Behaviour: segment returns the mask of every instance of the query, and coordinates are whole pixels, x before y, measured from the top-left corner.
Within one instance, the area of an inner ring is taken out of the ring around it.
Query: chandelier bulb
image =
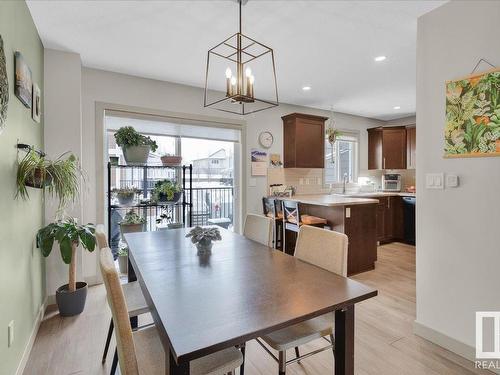
[[[252,76],[252,72],[250,67],[247,67],[245,71],[245,73],[246,77],[250,77]]]
[[[236,77],[232,76],[231,79],[231,85],[236,85],[236,81],[237,83]]]
[[[228,79],[232,77],[232,72],[230,68],[228,67],[225,72],[226,78],[228,78]]]

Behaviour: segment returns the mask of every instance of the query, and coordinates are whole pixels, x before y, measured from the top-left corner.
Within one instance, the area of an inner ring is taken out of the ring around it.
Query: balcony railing
[[[218,222],[222,226],[229,227],[233,225],[234,199],[234,188],[232,187],[207,187],[193,188],[192,191],[193,197],[188,200],[192,202],[192,226],[201,225],[209,225]],[[209,220],[211,219],[223,219],[221,220]]]

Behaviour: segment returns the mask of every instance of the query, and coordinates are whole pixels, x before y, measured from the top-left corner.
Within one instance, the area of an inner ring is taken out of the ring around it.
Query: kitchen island
[[[377,213],[378,199],[368,198],[361,198],[332,194],[319,194],[317,195],[297,195],[287,199],[301,203],[301,215],[306,214],[321,217],[327,219],[327,224],[332,230],[346,234],[349,238],[348,253],[348,276],[374,269],[377,256]]]

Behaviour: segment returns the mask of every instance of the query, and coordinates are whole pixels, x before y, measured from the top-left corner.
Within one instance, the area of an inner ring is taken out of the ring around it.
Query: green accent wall
[[[43,221],[43,204],[41,191],[29,188],[30,201],[15,200],[17,162],[25,153],[14,148],[17,141],[30,144],[43,148],[43,113],[41,125],[31,119],[31,110],[26,108],[14,94],[14,51],[20,51],[31,69],[33,82],[38,84],[42,93],[42,109],[43,107],[43,63],[44,53],[42,44],[25,1],[0,1],[0,35],[3,37],[9,83],[9,103],[6,127],[0,135],[0,374],[15,374],[27,345],[45,296],[45,287],[44,260],[36,246],[34,238]],[[9,348],[7,335],[9,322],[13,320],[15,324],[13,345]]]

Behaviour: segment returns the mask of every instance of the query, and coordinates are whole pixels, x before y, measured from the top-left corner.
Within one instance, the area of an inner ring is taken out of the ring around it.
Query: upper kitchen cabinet
[[[412,127],[408,127],[407,130],[407,169],[415,169],[416,167],[416,127],[414,126]]]
[[[407,150],[406,127],[380,127],[368,129],[368,169],[407,169]]]
[[[329,118],[325,117],[297,113],[293,113],[282,117],[283,123],[283,142],[284,148],[283,152],[284,168],[324,168],[325,150],[325,121]]]

